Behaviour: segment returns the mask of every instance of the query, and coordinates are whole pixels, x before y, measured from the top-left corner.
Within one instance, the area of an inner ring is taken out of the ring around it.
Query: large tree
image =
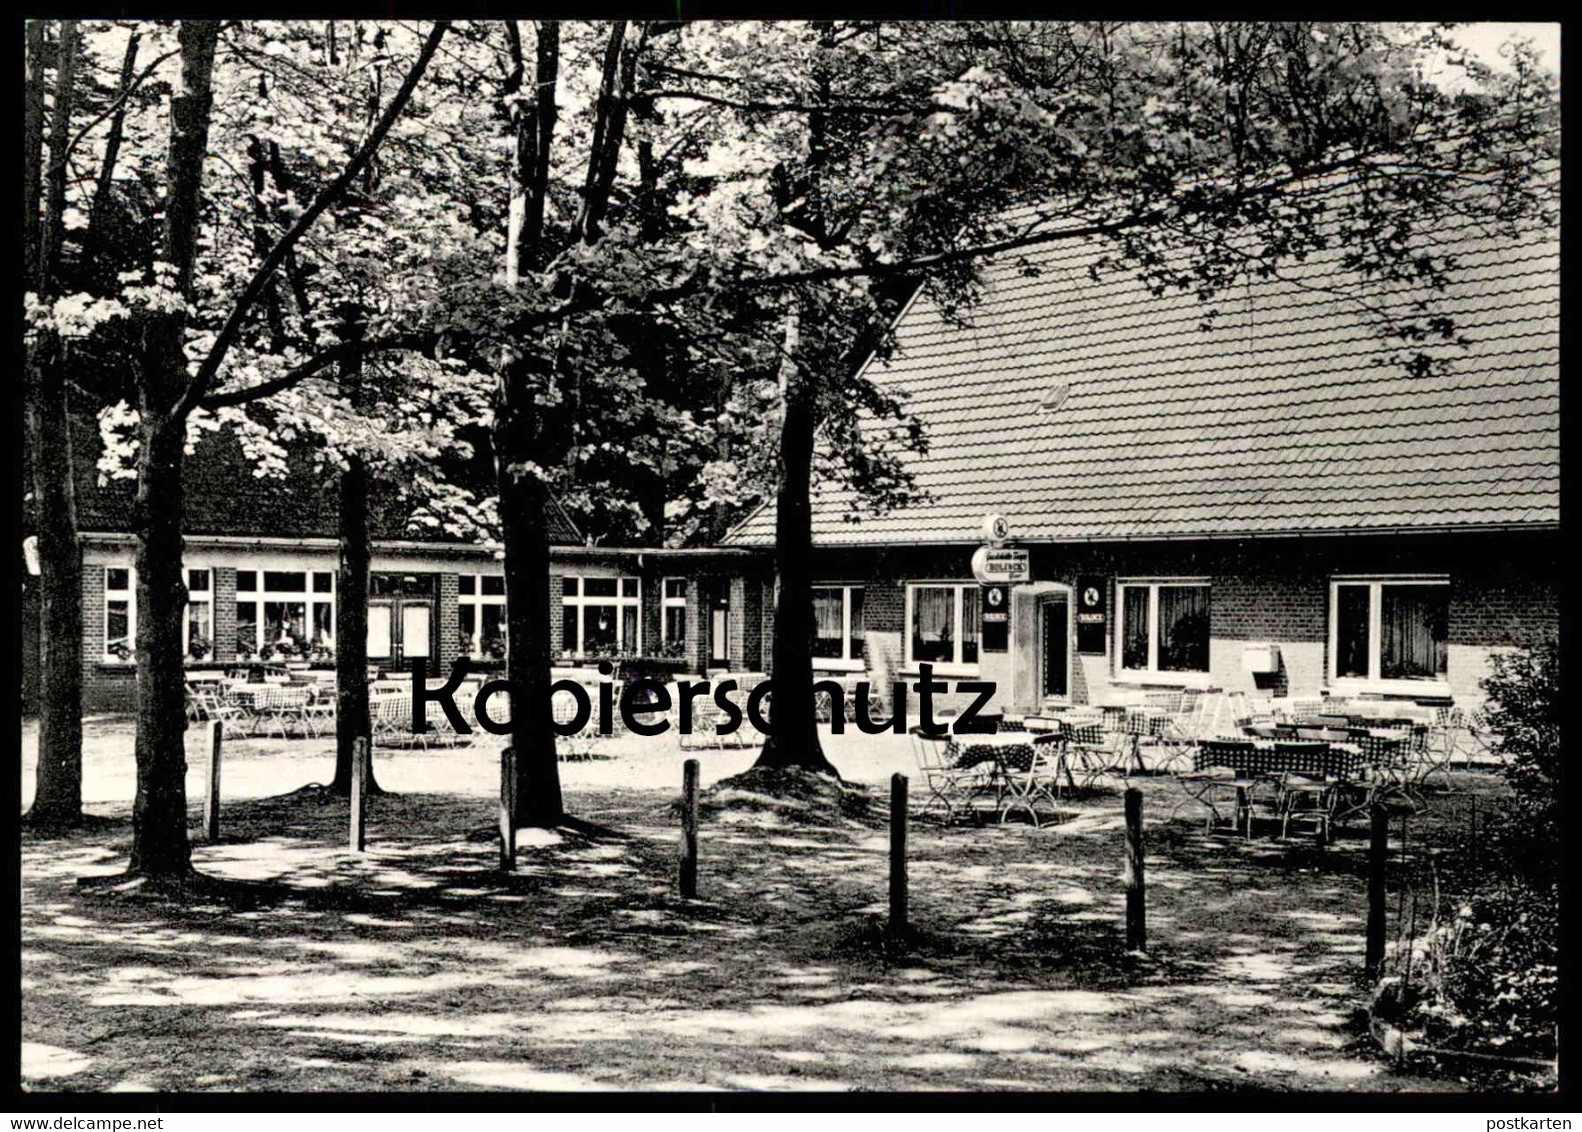
[[[253,335],[259,307],[304,235],[354,184],[400,116],[448,26],[436,23],[399,87],[338,174],[295,214],[292,225],[251,265],[228,275],[223,240],[206,245],[221,263],[200,260],[205,213],[204,178],[214,114],[214,76],[220,24],[194,20],[178,25],[169,109],[168,145],[162,173],[164,210],[152,272],[123,275],[121,292],[90,310],[98,322],[125,320],[137,328],[131,366],[135,390],[136,490],[131,521],[136,538],[138,716],[136,742],[138,782],[129,873],[167,885],[182,885],[192,873],[186,827],[182,618],[187,595],[182,580],[182,462],[195,412],[220,385],[230,384],[229,399],[237,404],[275,392],[256,363],[223,372],[233,348]],[[82,313],[35,307],[34,333],[60,332],[64,315]],[[358,352],[336,341],[325,364],[344,361]]]
[[[900,290],[922,285],[954,316],[968,318],[985,257],[1058,242],[1095,241],[1104,246],[1098,270],[1136,272],[1150,287],[1194,290],[1211,320],[1216,296],[1325,248],[1338,249],[1344,269],[1333,288],[1373,316],[1382,348],[1412,373],[1443,362],[1458,333],[1434,302],[1456,265],[1433,239],[1446,216],[1471,214],[1496,231],[1554,209],[1554,182],[1531,176],[1557,147],[1555,84],[1520,50],[1508,72],[1494,73],[1461,54],[1447,31],[1362,24],[965,24],[926,29],[847,22],[767,28],[750,47],[727,36],[691,38],[699,54],[670,64],[679,86],[660,97],[710,105],[738,119],[725,136],[758,138],[758,161],[738,159],[733,224],[758,233],[770,253],[724,285],[777,291],[789,318],[774,485],[778,602],[773,645],[777,728],[759,762],[825,769],[811,704],[810,489],[818,479],[877,490],[881,506],[906,496],[905,467],[891,458],[920,441],[900,406],[883,403],[856,372],[872,348],[883,353]],[[1411,301],[1392,305],[1372,301],[1379,287],[1416,287]]]

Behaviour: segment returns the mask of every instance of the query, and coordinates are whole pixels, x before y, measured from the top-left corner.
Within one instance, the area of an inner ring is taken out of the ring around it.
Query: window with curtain
[[[1352,678],[1376,681],[1443,681],[1448,675],[1448,621],[1450,590],[1448,578],[1374,579],[1339,580],[1331,584],[1332,678]]]
[[[862,588],[853,586],[817,587],[813,590],[814,631],[813,656],[818,659],[852,662],[862,660]]]
[[[1209,672],[1211,586],[1199,581],[1123,582],[1118,583],[1119,598],[1118,645],[1120,671],[1147,674],[1176,673],[1205,673]]]
[[[187,573],[188,598],[185,635],[185,643],[188,657],[200,661],[206,659],[212,653],[212,572],[207,569],[189,569]]]
[[[907,655],[911,663],[974,664],[978,663],[979,613],[979,587],[975,584],[922,584],[910,586],[908,592],[911,610],[908,626]]]

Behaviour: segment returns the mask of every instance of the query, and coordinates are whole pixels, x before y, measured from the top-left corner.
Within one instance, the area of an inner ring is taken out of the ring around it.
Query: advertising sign
[[[990,584],[982,587],[980,606],[982,620],[980,646],[983,652],[1008,652],[1010,600],[1010,589],[1008,584]]]
[[[1029,581],[1031,577],[1029,550],[998,547],[981,547],[973,554],[972,567],[975,578],[984,585],[1003,583],[1020,583]]]
[[[1078,578],[1076,597],[1077,651],[1084,654],[1103,654],[1105,650],[1105,629],[1107,585],[1103,576],[1083,576]]]

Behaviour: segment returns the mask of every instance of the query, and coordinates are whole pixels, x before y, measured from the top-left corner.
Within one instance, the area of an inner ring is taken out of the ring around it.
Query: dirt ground
[[[679,751],[675,738],[603,740],[596,759],[562,764],[568,807],[585,825],[522,833],[516,873],[501,874],[493,825],[497,747],[378,754],[374,767],[389,794],[371,800],[366,854],[346,850],[347,803],[298,789],[331,777],[329,740],[236,740],[226,745],[222,839],[194,845],[200,871],[246,884],[212,902],[186,906],[77,884],[125,867],[133,780],[130,723],[104,719],[87,725],[84,798],[107,822],[65,840],[23,834],[23,1084],[35,1090],[1166,1090],[1444,1091],[1455,1084],[1395,1072],[1356,1027],[1365,899],[1361,826],[1348,827],[1326,852],[1303,841],[1209,833],[1191,806],[1165,820],[1182,794],[1169,778],[1141,777],[1147,825],[1149,954],[1124,954],[1121,795],[1109,788],[1069,803],[1059,824],[954,825],[915,819],[909,848],[913,940],[899,947],[885,941],[888,774],[915,770],[906,737],[830,736],[827,751],[847,778],[870,787],[868,813],[821,821],[767,804],[705,807],[698,902],[675,897],[681,761],[699,757],[705,786],[750,767],[754,752]],[[1452,794],[1410,832],[1417,844],[1475,794],[1496,805],[1496,779],[1458,772]],[[205,732],[189,732],[189,795],[197,838]],[[24,793],[32,788],[33,728],[24,724]]]

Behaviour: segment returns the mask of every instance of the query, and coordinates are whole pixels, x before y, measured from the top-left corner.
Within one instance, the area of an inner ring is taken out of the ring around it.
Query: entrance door
[[[367,653],[369,661],[388,661],[397,667],[412,658],[429,658],[432,654],[432,603],[428,601],[412,601],[371,599],[368,608],[368,624]]]
[[[398,667],[413,658],[428,658],[433,655],[434,575],[391,575],[375,574],[370,577],[370,598],[368,608],[368,660]]]
[[[1043,600],[1040,604],[1040,664],[1042,673],[1041,692],[1043,697],[1068,697],[1069,639],[1069,612],[1067,599],[1063,596]]]

